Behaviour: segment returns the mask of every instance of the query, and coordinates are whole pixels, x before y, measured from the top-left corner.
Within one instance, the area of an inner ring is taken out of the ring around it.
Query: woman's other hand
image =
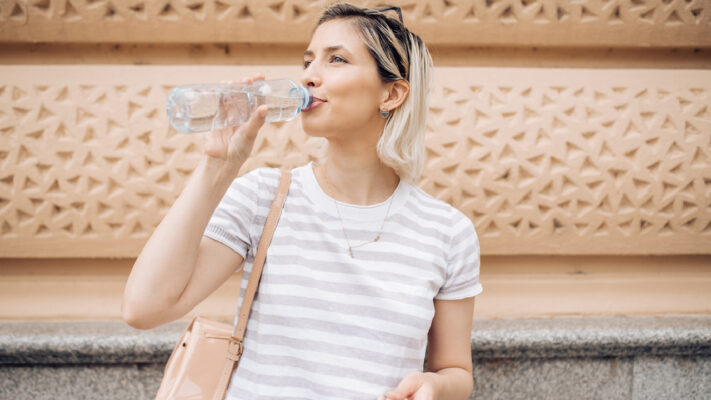
[[[386,393],[386,396],[380,396],[378,400],[436,400],[436,378],[434,373],[428,372],[421,372],[417,371],[409,374],[402,379],[397,388]]]
[[[247,121],[237,126],[227,127],[223,129],[210,131],[204,133],[204,154],[209,157],[223,161],[234,168],[236,173],[249,156],[252,150],[257,135],[259,130],[264,123],[267,110],[267,105],[262,105],[257,108],[252,110],[250,117]],[[265,80],[264,74],[258,73],[252,78],[245,78],[239,83],[246,84],[250,84],[258,80]],[[226,83],[233,84],[238,81],[224,81],[220,83]],[[231,110],[222,110],[228,114]]]

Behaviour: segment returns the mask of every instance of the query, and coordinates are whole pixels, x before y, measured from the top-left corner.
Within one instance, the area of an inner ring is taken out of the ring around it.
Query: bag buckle
[[[243,345],[242,340],[237,339],[233,337],[230,337],[229,340],[227,358],[234,361],[239,361],[243,352]]]

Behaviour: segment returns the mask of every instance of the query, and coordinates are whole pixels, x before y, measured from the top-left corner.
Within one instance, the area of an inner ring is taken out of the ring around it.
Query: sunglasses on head
[[[379,9],[370,9],[364,12],[367,14],[372,14],[381,13],[383,14],[388,11],[395,10],[402,25],[403,24],[404,24],[402,16],[401,8],[396,6],[389,6],[391,7],[387,7]]]

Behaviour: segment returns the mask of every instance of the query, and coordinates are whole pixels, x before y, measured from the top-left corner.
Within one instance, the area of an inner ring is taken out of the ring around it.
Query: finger
[[[253,81],[261,80],[265,80],[265,76],[264,73],[260,72],[257,72],[253,77]]]
[[[262,122],[256,121],[262,124],[264,123],[268,110],[268,106],[266,105],[260,105],[255,111],[254,116],[250,117],[250,119],[255,118],[258,120],[262,120],[260,121]]]
[[[240,128],[244,133],[248,137],[252,138],[256,137],[257,132],[265,122],[266,116],[268,109],[267,105],[261,105],[252,112],[252,114],[245,124]]]
[[[407,398],[415,393],[419,387],[417,380],[413,379],[408,379],[406,378],[399,384],[397,388],[386,393],[386,397],[387,397],[393,400],[403,400]]]

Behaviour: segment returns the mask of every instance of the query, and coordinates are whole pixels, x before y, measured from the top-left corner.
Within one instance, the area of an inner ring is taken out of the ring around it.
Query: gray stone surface
[[[472,358],[535,358],[558,357],[614,357],[644,355],[711,355],[711,316],[667,316],[661,317],[573,318],[493,320],[480,321],[475,320],[472,335]]]
[[[651,357],[641,356],[635,358],[634,370],[633,393],[632,400],[655,399],[681,400],[692,399],[711,399],[711,357],[688,356],[684,357]]]
[[[711,391],[711,316],[687,316],[683,317],[635,318],[569,318],[514,320],[475,320],[471,337],[476,387],[471,399],[631,399],[709,399]],[[136,330],[119,321],[91,322],[0,322],[0,399],[153,399],[159,385],[165,363],[188,322],[171,323],[150,331]]]
[[[476,320],[471,335],[473,358],[618,357],[641,355],[711,355],[711,315],[675,317],[518,319],[514,320]],[[51,363],[106,363],[165,362],[188,322],[174,322],[149,331],[133,329],[121,321],[91,322],[0,322],[0,364]]]
[[[152,330],[141,330],[135,329],[120,321],[79,321],[75,322],[0,322],[0,364],[59,364],[96,363],[101,364],[124,363],[160,363],[166,361],[180,337],[188,322],[176,322],[164,325]]]
[[[84,399],[99,400],[103,399],[150,400],[155,398],[163,371],[163,366],[159,364],[99,365],[81,365],[63,364],[56,365],[21,366],[17,365],[0,367],[0,399],[15,400],[71,400]]]
[[[475,390],[470,399],[493,400],[527,400],[534,399],[557,400],[582,399],[631,399],[633,364],[632,358],[567,358],[561,359],[537,358],[535,359],[503,359],[475,360],[474,367]]]

